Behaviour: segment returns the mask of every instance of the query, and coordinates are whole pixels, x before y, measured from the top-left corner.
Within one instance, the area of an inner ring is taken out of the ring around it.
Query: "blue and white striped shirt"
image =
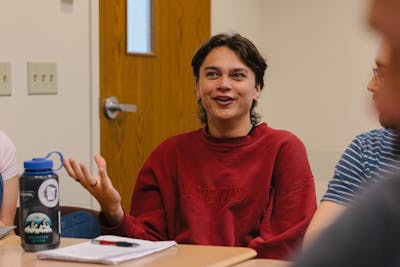
[[[328,184],[328,189],[322,199],[324,201],[332,201],[346,206],[351,205],[354,197],[364,191],[369,184],[378,181],[385,177],[389,177],[394,173],[400,171],[400,140],[399,135],[392,130],[388,129],[376,129],[357,136],[348,147],[343,154],[335,168],[334,178]]]

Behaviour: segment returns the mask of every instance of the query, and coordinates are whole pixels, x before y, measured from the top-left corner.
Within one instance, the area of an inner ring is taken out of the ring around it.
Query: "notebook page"
[[[68,261],[90,262],[108,264],[117,264],[121,262],[142,257],[177,245],[175,241],[151,241],[108,235],[104,235],[96,238],[97,239],[112,241],[120,241],[124,242],[137,243],[139,246],[131,247],[122,247],[114,245],[106,245],[94,244],[90,241],[85,242],[66,247],[43,251],[37,253],[37,258],[42,259],[52,259]]]

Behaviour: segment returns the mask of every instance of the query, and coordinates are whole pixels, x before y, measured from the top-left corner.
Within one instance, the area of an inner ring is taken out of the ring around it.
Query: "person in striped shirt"
[[[373,185],[327,229],[295,259],[292,267],[314,267],[319,266],[342,267],[351,267],[356,266],[371,267],[380,266],[395,267],[400,266],[400,217],[399,207],[400,199],[400,171],[396,174],[384,179],[380,182]],[[385,112],[391,111],[385,114],[385,122],[390,122],[391,127],[399,132],[400,120],[400,12],[400,0],[372,0],[369,21],[372,26],[387,38],[389,55],[389,66],[383,70],[380,76],[380,95],[376,100],[385,103]],[[381,113],[380,120],[384,117]]]
[[[378,113],[380,124],[385,128],[377,129],[363,133],[355,137],[355,138],[345,151],[336,165],[334,175],[328,185],[328,189],[323,198],[306,232],[303,243],[303,247],[307,246],[341,214],[368,186],[392,174],[400,171],[400,145],[398,117],[399,111],[397,102],[392,104],[393,100],[385,96],[388,95],[381,93],[383,77],[389,63],[390,55],[389,43],[383,40],[377,54],[376,60],[376,66],[373,70],[374,75],[368,85],[368,90],[372,93],[374,102]]]

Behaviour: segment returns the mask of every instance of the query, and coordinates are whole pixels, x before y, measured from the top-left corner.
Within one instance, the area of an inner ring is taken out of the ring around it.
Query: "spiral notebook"
[[[82,243],[60,248],[38,252],[36,255],[38,259],[47,259],[69,261],[87,262],[107,264],[115,265],[121,262],[139,258],[163,250],[173,247],[177,244],[175,241],[151,241],[108,235],[104,235],[96,238],[97,241],[101,240],[103,244],[96,244],[91,241],[87,241]],[[127,247],[107,244],[112,242],[121,244],[134,244],[134,246]]]

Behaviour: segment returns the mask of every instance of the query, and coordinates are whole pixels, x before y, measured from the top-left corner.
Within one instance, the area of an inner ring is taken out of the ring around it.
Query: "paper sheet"
[[[139,246],[133,247],[121,247],[113,245],[104,245],[94,244],[88,241],[66,247],[43,251],[37,253],[37,258],[42,259],[52,259],[68,261],[90,262],[116,265],[121,262],[142,257],[177,245],[175,241],[151,241],[108,235],[104,235],[96,238],[97,239],[112,241],[119,241],[130,242],[139,244]]]

